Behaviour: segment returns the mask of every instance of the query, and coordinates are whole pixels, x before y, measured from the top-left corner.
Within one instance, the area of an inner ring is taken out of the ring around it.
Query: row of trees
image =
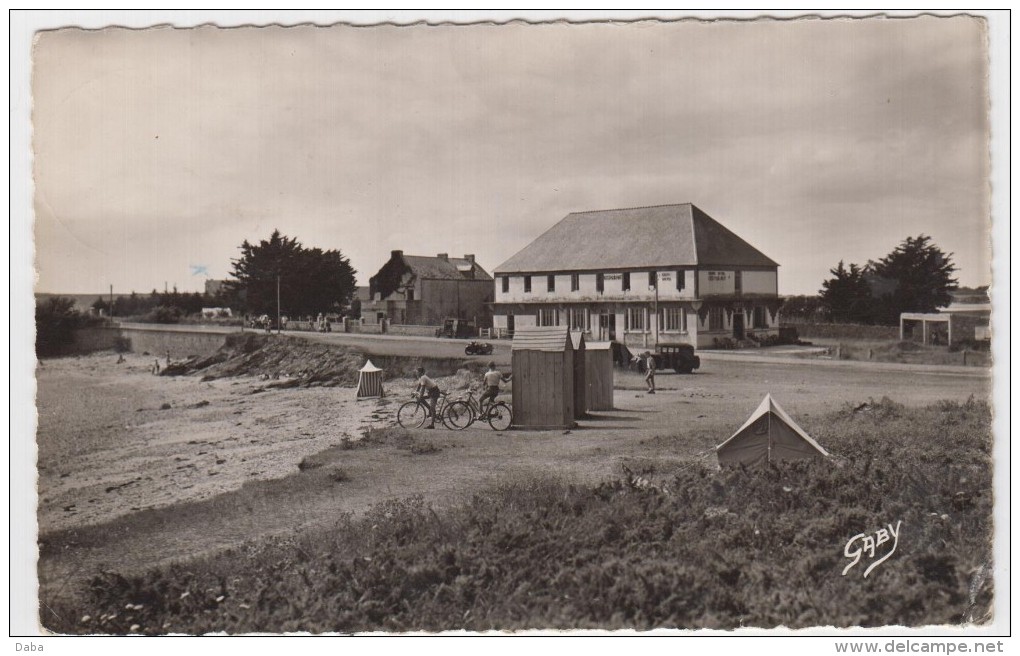
[[[203,307],[227,306],[229,299],[222,294],[213,295],[196,292],[191,293],[180,292],[174,287],[172,291],[160,292],[154,289],[149,295],[140,295],[134,292],[127,296],[119,296],[114,299],[112,305],[112,315],[119,317],[137,317],[148,316],[156,320],[167,317],[178,317],[199,313]],[[101,296],[92,304],[92,308],[108,316],[111,316],[111,304],[108,298]]]
[[[868,261],[863,267],[853,263],[847,265],[842,261],[830,271],[833,277],[823,281],[815,307],[807,299],[785,304],[783,313],[794,317],[798,311],[806,318],[811,315],[831,322],[897,325],[902,312],[932,312],[949,304],[951,297],[950,292],[958,288],[957,281],[953,276],[956,268],[951,259],[952,254],[946,254],[933,243],[930,237],[922,234],[916,237],[908,237],[890,253],[877,261]]]

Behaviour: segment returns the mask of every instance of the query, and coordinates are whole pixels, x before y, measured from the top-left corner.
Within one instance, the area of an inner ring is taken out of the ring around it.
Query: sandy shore
[[[247,481],[277,478],[294,473],[301,459],[338,443],[342,438],[358,438],[367,426],[391,424],[394,413],[389,399],[356,402],[353,388],[264,389],[267,383],[249,377],[200,382],[199,377],[163,377],[150,374],[154,358],[127,353],[119,365],[115,354],[105,353],[85,357],[48,360],[38,369],[38,517],[40,533],[105,521],[134,511],[208,498],[240,487]]]

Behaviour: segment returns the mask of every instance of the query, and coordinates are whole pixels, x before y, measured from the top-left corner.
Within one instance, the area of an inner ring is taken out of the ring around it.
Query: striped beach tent
[[[368,359],[365,364],[359,371],[359,378],[357,392],[356,396],[357,400],[383,397],[382,374],[383,370],[377,367]]]

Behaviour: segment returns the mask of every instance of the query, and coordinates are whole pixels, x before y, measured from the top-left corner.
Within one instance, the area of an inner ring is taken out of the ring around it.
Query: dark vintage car
[[[657,370],[672,369],[681,374],[689,374],[700,367],[700,359],[695,353],[692,345],[684,343],[660,343],[652,354],[655,359]],[[632,367],[636,367],[639,372],[644,373],[646,368],[645,360],[642,356],[643,351],[636,351],[632,357]]]
[[[453,338],[467,338],[478,335],[473,322],[461,319],[449,318],[445,318],[442,326],[436,330],[436,337]]]
[[[696,369],[700,368],[700,358],[695,354],[693,345],[685,343],[661,343],[656,346],[655,358],[657,369],[674,369],[677,373],[684,374],[692,373]]]

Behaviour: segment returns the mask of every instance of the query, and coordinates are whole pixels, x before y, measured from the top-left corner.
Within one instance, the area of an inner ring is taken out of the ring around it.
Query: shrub
[[[63,633],[125,633],[136,623],[141,633],[269,632],[503,630],[538,628],[612,629],[855,626],[957,624],[989,616],[993,591],[986,575],[991,562],[990,408],[980,401],[942,402],[926,408],[908,408],[885,399],[847,407],[820,420],[814,436],[839,459],[719,471],[695,461],[628,472],[627,478],[594,486],[572,485],[557,479],[520,477],[484,490],[462,506],[436,512],[419,496],[379,503],[358,520],[345,515],[332,526],[295,536],[265,538],[212,555],[130,576],[109,572],[95,576],[81,605],[46,598],[48,629]],[[897,552],[864,580],[858,568],[843,576],[845,543],[853,536],[902,521]],[[654,477],[665,483],[644,485],[638,480]],[[381,430],[372,437],[404,438]]]
[[[420,455],[438,452],[442,450],[431,441],[425,440],[423,441],[416,441],[410,445],[409,450],[416,455]]]
[[[55,295],[36,305],[35,313],[36,331],[36,354],[40,357],[58,356],[67,353],[74,344],[74,331],[79,328],[105,323],[105,320],[81,314],[75,307],[73,299]]]

